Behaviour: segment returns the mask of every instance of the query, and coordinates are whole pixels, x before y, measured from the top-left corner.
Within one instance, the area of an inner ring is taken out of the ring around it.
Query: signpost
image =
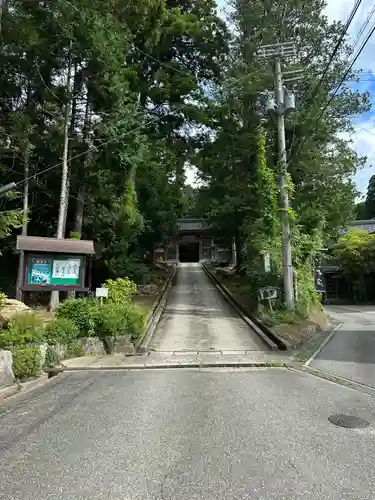
[[[324,293],[326,292],[326,288],[325,283],[324,274],[321,268],[320,269],[319,267],[315,269],[315,288],[316,292],[320,293]]]
[[[100,298],[100,304],[103,305],[103,299],[108,297],[108,289],[104,287],[100,287],[102,288],[96,288],[96,297],[99,298]]]
[[[259,295],[261,299],[261,300],[265,300],[268,301],[269,307],[272,312],[273,307],[272,306],[272,301],[276,299],[277,299],[278,295],[277,289],[274,287],[269,286],[259,289]]]

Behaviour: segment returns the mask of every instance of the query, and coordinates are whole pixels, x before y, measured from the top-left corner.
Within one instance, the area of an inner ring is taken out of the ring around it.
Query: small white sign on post
[[[108,296],[108,288],[103,287],[101,288],[96,288],[96,297],[99,298],[107,298]]]
[[[101,305],[103,305],[103,298],[107,298],[108,296],[108,289],[104,287],[100,287],[102,288],[96,288],[96,297],[101,299],[100,300]]]
[[[277,298],[278,297],[278,293],[276,288],[272,287],[265,287],[259,290],[260,299],[261,298],[263,300],[267,300],[269,305],[270,310],[272,311],[273,307],[272,306],[272,300]]]

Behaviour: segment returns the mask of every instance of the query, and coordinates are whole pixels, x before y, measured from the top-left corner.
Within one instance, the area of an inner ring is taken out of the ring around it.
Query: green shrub
[[[127,319],[127,312],[128,306],[112,302],[106,302],[103,306],[99,308],[96,321],[97,329],[97,334],[100,338],[111,337],[118,337],[126,333]]]
[[[1,292],[0,293],[0,311],[5,305],[7,297],[5,293]]]
[[[88,299],[68,299],[59,306],[56,312],[56,317],[70,320],[79,328],[79,337],[91,336],[95,335],[95,331],[96,327],[95,320],[97,316],[99,305],[96,300]]]
[[[34,313],[18,313],[9,322],[6,330],[0,333],[0,345],[3,347],[20,347],[31,344],[37,344],[43,342],[44,332],[44,324],[42,319]]]
[[[67,357],[70,358],[81,357],[85,355],[85,353],[83,347],[80,343],[76,342],[70,342],[72,343],[68,344],[67,351]]]
[[[147,316],[144,310],[132,304],[126,311],[126,331],[130,336],[133,341],[135,340],[145,332],[146,326],[146,318]]]
[[[49,345],[47,348],[46,353],[44,365],[44,367],[52,368],[60,364],[60,359],[56,349]]]
[[[41,354],[38,348],[32,347],[25,347],[13,349],[13,372],[16,379],[25,379],[38,376],[41,370]]]
[[[127,276],[136,283],[141,285],[145,285],[150,283],[150,271],[147,265],[142,262],[129,262],[126,268]]]
[[[115,280],[107,279],[102,286],[108,289],[108,301],[119,304],[125,305],[129,305],[132,299],[136,292],[137,288],[136,284],[131,280],[127,278],[118,278]]]
[[[69,239],[80,240],[81,238],[81,233],[79,232],[70,232],[69,235]]]
[[[55,345],[56,343],[67,344],[71,343],[75,339],[79,337],[80,331],[78,327],[75,322],[70,319],[63,317],[57,317],[51,322],[46,326],[45,333],[45,341],[50,345]]]

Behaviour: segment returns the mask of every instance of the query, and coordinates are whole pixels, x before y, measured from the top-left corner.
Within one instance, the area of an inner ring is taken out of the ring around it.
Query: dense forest
[[[303,78],[293,84],[299,108],[286,119],[287,148],[294,262],[300,284],[301,301],[309,302],[313,292],[311,264],[325,243],[354,214],[356,191],[351,177],[364,162],[339,133],[351,130],[351,117],[369,109],[368,94],[360,94],[348,83],[357,77],[352,71],[332,99],[332,93],[345,73],[352,48],[343,42],[330,62],[330,57],[344,30],[341,23],[330,24],[324,14],[324,0],[286,0],[280,3],[267,0],[236,0],[225,20],[213,0],[111,0],[104,2],[100,0],[7,0],[1,19],[1,57],[0,94],[1,139],[0,185],[14,180],[18,189],[1,197],[0,231],[1,241],[1,287],[8,292],[14,286],[17,266],[14,237],[22,230],[29,235],[56,236],[60,197],[61,171],[65,151],[69,168],[69,202],[64,219],[64,236],[96,240],[96,272],[100,279],[127,275],[137,280],[145,270],[155,245],[163,244],[175,230],[176,219],[186,214],[208,217],[218,234],[236,242],[239,269],[258,287],[264,280],[261,254],[270,253],[274,280],[281,276],[281,253],[277,177],[278,172],[276,126],[261,103],[261,92],[274,89],[272,62],[259,59],[257,50],[263,44],[294,40],[298,55],[283,65],[283,70],[302,70]],[[186,186],[186,168],[196,167],[201,187],[195,191]]]

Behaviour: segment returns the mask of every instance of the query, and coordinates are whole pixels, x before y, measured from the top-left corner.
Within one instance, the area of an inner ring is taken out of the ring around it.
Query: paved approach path
[[[254,500],[373,500],[375,496],[375,429],[374,400],[369,396],[307,374],[274,368],[249,371],[227,371],[151,370],[135,372],[77,373],[56,377],[44,389],[23,396],[9,412],[0,416],[0,500],[7,500]],[[365,429],[346,429],[332,425],[327,418],[336,413],[356,415],[367,420],[371,424]]]
[[[267,347],[257,334],[250,329],[222,296],[207,276],[200,264],[196,263],[188,264],[183,263],[178,265],[176,282],[171,291],[166,309],[152,339],[149,347],[157,351],[207,350],[240,351],[267,351]]]
[[[311,364],[312,367],[340,377],[344,377],[360,383],[375,387],[375,306],[327,306],[325,310],[335,319],[343,324]]]

